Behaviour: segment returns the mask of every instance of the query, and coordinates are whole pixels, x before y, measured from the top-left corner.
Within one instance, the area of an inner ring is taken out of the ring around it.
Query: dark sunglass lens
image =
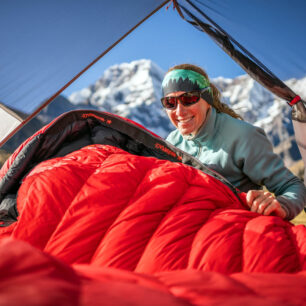
[[[181,101],[184,106],[186,106],[194,104],[194,103],[198,102],[199,99],[199,95],[193,94],[195,95],[185,95],[181,96]]]
[[[176,104],[176,98],[174,97],[166,97],[164,98],[163,99],[163,106],[168,109],[172,109],[175,108]]]

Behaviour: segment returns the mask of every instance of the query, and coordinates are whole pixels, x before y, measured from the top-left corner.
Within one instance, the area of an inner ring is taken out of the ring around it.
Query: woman
[[[287,169],[280,158],[273,152],[272,147],[263,130],[243,121],[241,117],[232,110],[225,104],[220,101],[220,94],[216,87],[212,84],[204,70],[196,66],[188,64],[182,64],[169,69],[162,83],[163,97],[161,101],[171,122],[177,129],[169,134],[167,141],[197,158],[203,163],[224,176],[238,189],[247,193],[247,203],[252,211],[265,215],[273,214],[286,219],[292,219],[302,210],[306,201],[306,189],[302,182]],[[263,185],[270,191],[261,190]]]

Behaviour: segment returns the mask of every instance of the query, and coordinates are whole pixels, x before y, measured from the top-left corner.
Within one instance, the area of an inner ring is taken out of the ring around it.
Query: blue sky
[[[205,34],[197,30],[191,25],[184,21],[172,7],[167,10],[163,7],[129,35],[71,85],[66,90],[63,94],[67,95],[79,89],[94,83],[103,73],[103,71],[112,65],[144,58],[150,59],[165,71],[170,67],[177,64],[188,62],[202,66],[209,74],[212,78],[220,76],[231,78],[246,73]]]
[[[156,7],[163,0],[112,0],[46,0],[42,1],[32,0],[9,0],[0,2],[0,102],[25,112],[31,112],[57,92],[110,45],[119,39],[122,35]],[[237,40],[262,61],[278,76],[283,80],[293,77],[299,78],[306,75],[306,0],[259,0],[247,2],[243,0],[194,0],[196,4],[204,3],[204,10],[211,17],[231,32]],[[150,59],[165,71],[173,65],[187,62],[202,66],[208,73],[211,78],[222,76],[230,79],[246,73],[205,34],[199,31],[182,19],[172,7],[167,10],[164,6],[129,35],[64,91],[64,95],[68,95],[92,84],[112,65],[142,59]]]
[[[222,76],[228,78],[232,78],[245,73],[230,57],[205,34],[197,30],[181,18],[172,6],[167,10],[164,6],[116,46],[88,71],[70,86],[64,93],[66,95],[94,83],[110,65],[146,58],[150,59],[164,70],[176,64],[187,62],[202,66],[212,78]],[[235,31],[239,30],[241,36],[239,41],[244,45],[244,40],[248,45],[249,51],[253,52],[261,60],[278,76],[283,79],[294,77],[303,77],[306,73],[306,37],[305,33],[306,27],[306,1],[298,0],[290,1],[284,0],[276,1],[258,0],[247,7],[244,0],[235,0],[236,10],[226,10],[234,3],[228,0],[216,0],[213,5],[211,1],[204,1],[211,4],[210,13],[223,20],[227,26]],[[248,26],[246,29],[241,26],[240,21],[245,18]],[[266,33],[270,36],[265,37]]]

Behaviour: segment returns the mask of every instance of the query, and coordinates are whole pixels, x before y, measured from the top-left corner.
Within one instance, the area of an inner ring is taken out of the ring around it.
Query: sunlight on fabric
[[[4,106],[0,104],[0,123],[1,121],[0,128],[0,141],[2,140],[12,132],[15,128],[21,124],[23,120],[16,114],[15,113]]]
[[[293,124],[295,133],[295,137],[301,154],[304,164],[305,166],[306,164],[306,137],[305,139],[306,131],[306,122],[301,122],[294,120],[293,119]],[[306,170],[304,173],[304,184],[306,184]]]

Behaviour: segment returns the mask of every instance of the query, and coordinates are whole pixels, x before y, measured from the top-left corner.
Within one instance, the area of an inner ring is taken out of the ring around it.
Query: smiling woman
[[[170,68],[163,81],[162,86],[164,98],[161,99],[163,106],[166,110],[169,117],[174,126],[185,136],[195,136],[205,121],[212,105],[221,112],[226,113],[235,118],[243,119],[226,105],[220,101],[221,94],[215,86],[211,84],[205,71],[197,66],[186,64],[182,64]]]
[[[284,165],[279,156],[273,153],[272,147],[263,130],[243,121],[241,117],[220,100],[220,93],[216,87],[210,83],[208,76],[200,67],[188,64],[182,64],[169,69],[162,84],[163,97],[161,101],[171,122],[177,128],[166,138],[169,142],[197,158],[204,164],[223,175],[236,187],[242,191],[247,192],[247,200],[250,210],[265,215],[274,214],[283,218],[292,219],[302,210],[306,199],[306,189],[301,180],[292,174]],[[264,185],[269,191],[261,190]]]
[[[189,93],[178,91],[166,97],[169,102],[168,103],[173,100],[177,102],[170,108],[166,108],[166,111],[171,121],[175,127],[179,130],[182,135],[196,135],[199,129],[204,122],[211,107],[206,101],[201,98],[194,95],[188,96]],[[189,104],[184,101],[190,101]],[[180,101],[179,104],[177,101]]]

